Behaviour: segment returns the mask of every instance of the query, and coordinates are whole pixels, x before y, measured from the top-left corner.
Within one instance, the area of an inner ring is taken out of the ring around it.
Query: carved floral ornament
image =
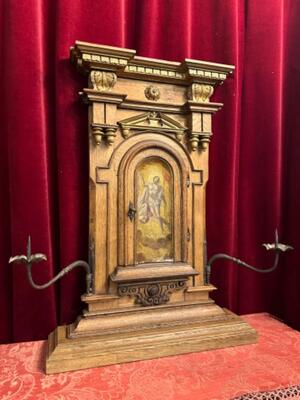
[[[170,299],[170,294],[176,291],[183,290],[186,286],[186,279],[181,279],[179,280],[170,281],[162,282],[156,282],[129,284],[119,284],[118,288],[118,292],[119,296],[129,296],[135,298],[135,303],[144,306],[155,306],[167,303]]]
[[[160,96],[160,91],[158,87],[151,85],[147,87],[144,92],[146,98],[150,100],[156,101],[159,100]]]
[[[213,86],[205,84],[202,84],[194,83],[190,86],[189,91],[189,99],[198,102],[209,102],[210,98],[213,94],[214,90]]]
[[[117,81],[117,77],[115,73],[111,72],[95,70],[92,70],[89,77],[90,83],[93,89],[101,92],[104,91],[109,91],[113,88]]]

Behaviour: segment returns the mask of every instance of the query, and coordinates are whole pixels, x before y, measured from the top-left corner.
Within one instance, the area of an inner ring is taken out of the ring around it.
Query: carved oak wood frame
[[[134,50],[98,45],[77,41],[71,49],[71,61],[81,73],[88,76],[88,86],[79,94],[88,107],[90,185],[89,189],[90,206],[90,259],[93,269],[93,290],[91,295],[81,297],[88,307],[74,324],[57,328],[49,337],[49,345],[46,372],[56,372],[161,356],[252,342],[256,340],[256,333],[236,316],[219,307],[209,298],[209,293],[216,288],[211,285],[204,285],[205,189],[208,178],[208,147],[212,134],[212,115],[223,106],[210,100],[216,86],[223,82],[233,70],[234,66],[187,59],[180,63],[135,56]],[[133,217],[136,204],[135,183],[136,167],[149,158],[161,159],[170,168],[174,184],[173,193],[173,259],[159,262],[138,263],[136,257],[136,231],[134,219],[128,217],[128,204],[134,204],[129,217]]]

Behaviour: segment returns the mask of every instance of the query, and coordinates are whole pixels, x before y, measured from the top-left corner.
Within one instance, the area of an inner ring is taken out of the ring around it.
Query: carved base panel
[[[144,306],[154,306],[161,305],[167,303],[170,299],[170,294],[175,291],[184,289],[186,285],[186,279],[181,279],[183,280],[160,282],[155,281],[144,284],[119,284],[118,289],[118,296],[129,296],[135,298],[135,303]]]
[[[221,310],[220,316],[208,317],[200,322],[192,319],[188,323],[163,325],[159,328],[155,326],[129,332],[121,329],[105,335],[84,336],[75,338],[68,337],[69,327],[61,326],[49,335],[46,365],[46,373],[55,373],[139,360],[150,359],[158,357],[195,352],[226,347],[253,343],[257,342],[257,333],[239,317],[225,309]],[[185,314],[184,306],[180,313]]]

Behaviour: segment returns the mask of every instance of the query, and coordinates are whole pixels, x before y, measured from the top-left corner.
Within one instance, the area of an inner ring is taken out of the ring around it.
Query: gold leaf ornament
[[[93,88],[94,89],[98,91],[111,91],[115,84],[116,84],[117,78],[116,74],[112,72],[98,71],[91,71],[90,76],[90,81]]]

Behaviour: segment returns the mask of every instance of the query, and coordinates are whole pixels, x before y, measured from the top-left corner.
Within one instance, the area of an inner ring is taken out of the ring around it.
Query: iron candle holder
[[[32,276],[32,263],[38,263],[42,261],[46,261],[47,259],[46,255],[42,253],[31,254],[31,238],[32,237],[28,236],[27,247],[27,254],[14,256],[9,258],[9,263],[21,263],[26,265],[27,274],[28,280],[31,286],[35,289],[44,289],[50,286],[65,275],[71,271],[75,268],[80,267],[84,268],[86,273],[86,294],[90,296],[92,289],[92,273],[91,266],[86,262],[82,260],[78,260],[70,264],[64,268],[54,277],[49,281],[44,284],[40,285],[35,283]]]
[[[262,269],[264,268],[258,268],[247,263],[235,257],[228,255],[224,253],[218,253],[212,256],[206,264],[205,269],[205,284],[208,285],[210,284],[210,280],[212,264],[216,261],[220,259],[225,259],[233,262],[240,266],[247,268],[256,272],[263,273],[268,273],[273,271],[277,268],[279,260],[280,253],[288,251],[293,250],[292,246],[279,243],[278,236],[278,232],[276,228],[275,235],[275,242],[271,244],[267,243],[262,244],[266,249],[275,252],[275,256],[273,266],[268,268]],[[206,251],[206,242],[205,245],[205,260],[207,260]]]

